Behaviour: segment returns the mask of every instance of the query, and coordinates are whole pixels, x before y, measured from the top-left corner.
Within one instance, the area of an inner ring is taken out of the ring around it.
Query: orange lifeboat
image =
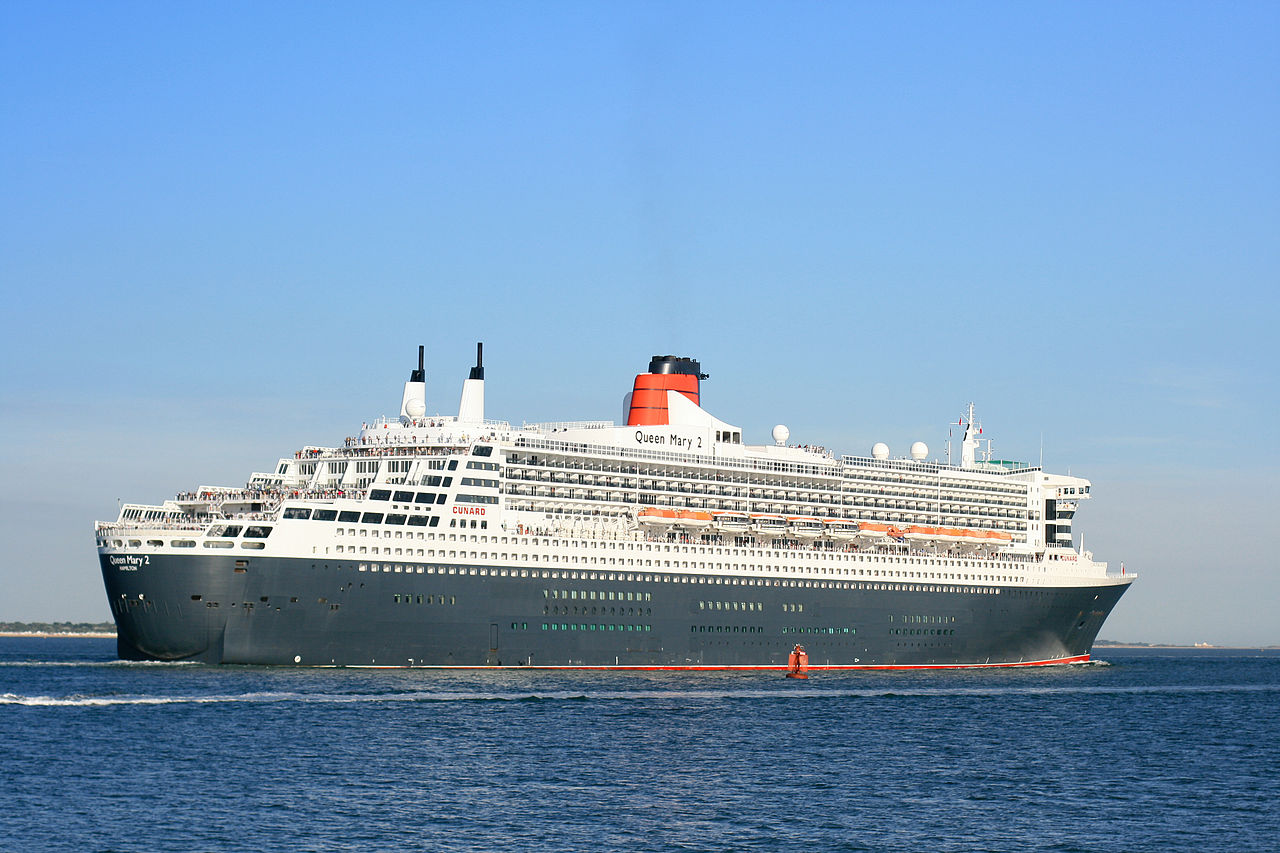
[[[937,538],[937,528],[929,526],[913,525],[907,528],[905,536],[907,539],[917,541],[929,541]]]
[[[713,521],[710,512],[690,510],[681,510],[676,513],[676,518],[679,524],[688,527],[709,527]]]
[[[858,529],[858,536],[869,539],[881,539],[886,537],[890,529],[889,525],[877,522],[859,522]]]
[[[674,510],[655,507],[649,507],[637,511],[637,519],[641,524],[662,525],[669,525],[677,522],[677,515]]]

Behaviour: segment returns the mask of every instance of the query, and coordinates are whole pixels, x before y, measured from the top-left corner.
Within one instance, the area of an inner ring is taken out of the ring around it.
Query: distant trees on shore
[[[98,633],[115,634],[115,625],[111,622],[90,623],[84,622],[0,622],[0,633],[65,634]]]

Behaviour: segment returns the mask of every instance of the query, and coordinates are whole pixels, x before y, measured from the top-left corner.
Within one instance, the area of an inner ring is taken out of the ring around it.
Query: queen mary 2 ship
[[[1090,493],[1090,481],[1019,463],[985,460],[969,406],[959,466],[926,460],[928,449],[917,441],[908,458],[893,458],[881,443],[867,456],[838,456],[818,446],[789,446],[787,428],[775,427],[772,444],[746,445],[741,428],[720,420],[701,406],[701,366],[689,358],[655,355],[624,400],[625,426],[604,421],[511,424],[484,418],[484,371],[479,350],[455,415],[427,415],[422,348],[395,417],[377,419],[335,446],[306,446],[240,487],[202,486],[158,505],[124,504],[116,521],[95,524],[100,563],[123,659],[316,666],[783,669],[797,644],[806,648],[811,669],[973,667],[1085,662],[1101,624],[1135,577],[1096,561],[1072,540],[1072,515]]]

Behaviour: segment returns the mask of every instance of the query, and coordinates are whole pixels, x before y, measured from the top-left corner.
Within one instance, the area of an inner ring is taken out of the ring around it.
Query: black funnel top
[[[656,355],[651,359],[648,372],[652,374],[679,374],[696,376],[700,379],[706,379],[710,377],[700,372],[700,363],[692,359],[670,355]]]
[[[469,379],[480,380],[484,380],[484,371],[482,359],[482,342],[477,342],[477,356],[476,365],[470,370]]]
[[[411,371],[410,382],[425,382],[424,359],[424,346],[420,345],[418,349],[418,364],[417,369]]]

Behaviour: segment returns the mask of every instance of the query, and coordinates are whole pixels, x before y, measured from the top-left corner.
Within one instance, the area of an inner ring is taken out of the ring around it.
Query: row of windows
[[[498,480],[482,478],[470,477],[463,477],[461,481],[460,485],[465,486],[471,486],[489,488],[498,488]]]
[[[1023,497],[1028,492],[1025,485],[992,485],[933,477],[916,477],[893,474],[882,475],[850,471],[847,476],[824,472],[823,479],[804,480],[792,477],[756,476],[725,469],[721,464],[701,469],[682,466],[640,466],[596,461],[532,456],[526,459],[517,454],[510,454],[507,461],[512,466],[526,465],[568,471],[584,471],[588,474],[568,476],[617,475],[604,479],[627,488],[665,488],[669,482],[692,484],[705,489],[704,483],[742,484],[758,492],[764,490],[820,495],[843,494],[857,491],[884,494],[887,488],[901,493],[922,497],[952,499],[957,497],[1002,502]],[[522,472],[537,477],[538,471]]]
[[[761,602],[721,601],[699,601],[698,606],[699,610],[714,610],[751,611],[763,611],[763,605]]]
[[[425,601],[423,594],[416,594],[416,601],[414,594],[394,594],[394,603],[417,604],[423,604],[456,605],[456,596],[435,595],[429,594],[425,595]]]
[[[684,552],[690,554],[735,557],[757,557],[775,556],[769,552],[780,550],[797,550],[797,540],[779,538],[771,541],[779,544],[769,545],[756,542],[749,537],[737,537],[745,542],[732,546],[720,541],[713,541],[713,536],[703,536],[702,541],[694,542],[688,538],[677,539],[673,533],[668,540],[634,541],[553,539],[535,533],[531,539],[514,539],[511,541],[526,541],[533,546],[570,547],[574,546],[605,550],[631,550],[669,552]],[[815,550],[804,553],[806,561],[887,563],[897,561],[896,557],[884,552],[864,552],[833,550]],[[927,555],[918,555],[925,565],[964,568],[995,568],[993,562],[1003,563],[1014,559],[1007,556],[998,561],[980,560],[975,557],[962,558]],[[745,555],[725,553],[730,547],[745,548]],[[1019,559],[1021,563],[1034,562],[1029,559]],[[525,534],[531,534],[533,529],[526,529]]]
[[[159,510],[151,510],[129,509],[124,512],[122,517],[126,519],[149,520],[173,520],[181,517],[182,513],[177,511]]]
[[[934,592],[995,595],[1019,591],[988,587],[942,586],[895,583],[878,583],[796,580],[769,578],[731,578],[670,575],[641,575],[637,576],[599,572],[555,572],[510,568],[495,569],[470,567],[469,573],[498,576],[557,578],[563,576],[596,580],[635,579],[653,582],[843,589],[849,590]],[[170,545],[174,547],[195,548],[195,540],[171,540]],[[241,542],[241,547],[260,549],[265,548],[265,542]],[[437,573],[436,567],[417,565],[416,573]],[[416,567],[396,565],[395,571],[414,572]],[[147,540],[148,546],[160,547],[165,543],[161,540]],[[345,548],[346,553],[357,554],[357,547],[351,546]],[[382,571],[392,572],[391,564],[384,564]],[[141,546],[140,540],[130,540],[130,546]],[[125,544],[120,540],[114,540],[115,547],[121,547]],[[365,564],[360,564],[360,571],[369,571]],[[486,551],[478,556],[483,559],[489,558]],[[340,554],[344,551],[344,546],[336,546]],[[360,546],[359,553],[366,553],[365,546]],[[417,549],[417,556],[423,556],[423,549]],[[797,612],[804,610],[802,605],[796,605]],[[413,549],[403,549],[411,557]],[[1044,594],[1030,591],[1018,594]],[[379,571],[378,564],[374,564],[372,571]],[[443,574],[447,570],[442,566],[438,571]],[[391,555],[391,548],[386,548],[387,556]],[[434,550],[425,556],[436,556]],[[371,549],[372,554],[378,552],[377,547]],[[452,551],[446,556],[458,556]],[[500,559],[506,559],[508,555],[502,554]],[[105,547],[107,540],[100,540]],[[456,573],[452,567],[448,573]],[[460,573],[468,573],[464,567]]]
[[[781,630],[783,634],[799,634],[822,635],[845,634],[856,634],[856,629],[848,627],[785,627]]]
[[[339,522],[358,522],[364,524],[383,524],[403,526],[430,527],[438,527],[441,518],[437,516],[411,515],[403,513],[388,513],[366,512],[362,514],[351,512],[342,512]],[[317,514],[325,511],[316,509]],[[338,535],[342,535],[342,531],[338,530]],[[365,531],[361,530],[359,534],[363,535]],[[355,531],[351,531],[351,535],[355,535]]]
[[[906,623],[917,623],[938,624],[953,623],[957,620],[955,616],[941,615],[903,615],[899,617],[901,622]],[[888,615],[888,621],[893,622],[896,618],[892,615]]]
[[[940,509],[939,505],[922,503],[907,509],[904,501],[845,498],[841,501],[818,503],[802,499],[769,499],[705,496],[701,493],[692,493],[686,488],[664,492],[633,492],[617,486],[601,485],[547,484],[544,480],[531,484],[509,482],[505,490],[513,508],[532,508],[516,500],[519,496],[530,497],[536,495],[557,500],[598,502],[602,505],[643,504],[666,507],[788,514],[803,513],[825,516],[842,515],[847,521],[877,521],[910,524],[938,523],[959,527],[989,527],[1018,532],[1027,530],[1026,508],[1011,509],[991,508],[976,504],[956,506],[952,509]],[[903,508],[894,507],[895,502],[904,504]]]
[[[385,489],[371,489],[368,496],[370,500],[386,501],[391,500],[398,502],[408,503],[412,502],[421,504],[434,503],[444,503],[444,494],[421,492],[417,493],[405,490],[392,491]],[[436,476],[425,477],[424,485],[439,487],[448,487],[452,485],[452,478]]]
[[[403,525],[407,523],[412,526],[438,526],[438,518],[432,518],[432,523],[428,523],[427,516],[409,516],[403,513],[391,513],[344,511],[291,507],[284,510],[283,518],[295,520],[336,521],[340,523],[389,524]],[[439,502],[443,503],[446,496],[441,493]]]
[[[818,507],[824,516],[843,506],[864,509],[909,510],[935,515],[1027,518],[1028,510],[1025,501],[1006,501],[969,495],[920,496],[904,491],[873,494],[855,494],[847,491],[826,493],[726,486],[701,486],[682,479],[666,481],[638,481],[638,498],[640,503],[666,503],[668,495],[689,497],[697,507],[705,499],[711,506],[754,511],[784,511],[790,507]],[[601,488],[630,494],[637,487],[635,483],[615,482],[610,478],[596,484],[581,476],[547,480],[538,478],[535,471],[524,479],[530,482]],[[509,480],[518,480],[518,472],[510,471]]]
[[[183,539],[169,541],[170,546],[176,548],[195,548],[197,543],[193,540]],[[245,549],[265,549],[265,543],[254,541],[241,541],[241,547]],[[206,540],[203,544],[207,548],[233,547],[234,543]],[[162,540],[148,540],[148,545],[157,546],[163,546]]]
[[[652,601],[652,594],[647,592],[628,592],[608,590],[601,591],[591,590],[573,590],[543,589],[544,599],[577,600],[626,601]]]
[[[955,634],[955,629],[891,629],[889,634],[896,635],[920,635],[943,636],[951,636]]]
[[[576,606],[571,607],[566,606],[544,606],[542,614],[561,615],[588,615],[603,614],[632,615],[651,615],[651,608],[637,607],[590,607],[590,609],[585,605],[580,608]]]
[[[576,623],[542,623],[541,630],[580,631],[601,631],[648,632],[653,629],[650,625],[581,624]]]
[[[458,503],[483,504],[498,504],[498,497],[495,495],[476,495],[460,493],[456,495],[455,502]]]
[[[746,633],[755,634],[764,632],[764,628],[759,626],[716,626],[694,625],[691,628],[691,633]]]
[[[788,580],[772,578],[732,578],[660,575],[652,576],[636,576],[646,581],[658,582],[814,588],[879,591],[908,591],[997,595],[1007,591],[999,588],[985,587],[918,585],[920,584]],[[471,574],[531,577],[529,569],[491,569],[470,567]],[[613,573],[572,572],[574,579],[580,574],[585,579],[614,580]],[[170,546],[195,548],[195,540],[171,540]],[[533,570],[532,577],[557,578],[562,573]],[[242,547],[260,549],[266,546],[261,542],[241,542]],[[436,567],[416,566],[417,573],[436,573]],[[161,540],[148,540],[147,545],[159,547],[165,543]],[[411,565],[403,569],[397,565],[395,570],[412,572],[416,569]],[[352,555],[358,552],[354,545],[344,550]],[[130,540],[130,546],[140,546],[140,540]],[[115,547],[122,547],[124,543],[120,540],[114,540]],[[423,549],[417,549],[417,556],[424,556]],[[343,553],[345,546],[337,546],[339,553]],[[360,546],[359,553],[366,553],[365,546]],[[483,560],[488,558],[487,552],[479,555]],[[391,565],[386,565],[382,571],[391,571]],[[410,557],[414,549],[404,549]],[[360,571],[367,571],[365,564],[361,564]],[[803,605],[796,605],[798,611],[802,611]],[[433,551],[425,556],[436,556]],[[453,551],[447,556],[458,556]],[[571,573],[565,571],[564,576],[569,577]],[[105,547],[107,540],[100,540]],[[392,549],[385,549],[389,556]],[[375,563],[373,571],[379,571]],[[505,552],[500,558],[507,559]],[[434,523],[438,518],[430,518]],[[440,573],[446,572],[442,566]],[[624,574],[616,577],[622,579]]]
[[[654,464],[650,462],[612,459],[527,455],[512,452],[506,459],[510,463],[650,477],[666,477],[744,483],[755,486],[833,490],[840,488],[873,490],[883,483],[895,488],[914,485],[924,494],[953,491],[963,494],[982,492],[1001,496],[1018,497],[1026,494],[1027,486],[1014,482],[977,483],[942,476],[931,468],[929,474],[909,468],[919,463],[887,462],[901,471],[869,471],[859,465],[845,465],[840,472],[830,465],[809,465],[774,461],[718,460],[714,467],[703,468]],[[584,444],[520,439],[523,446],[589,453],[592,448]],[[753,472],[783,472],[821,477],[807,481],[765,474],[753,476]],[[633,450],[631,455],[644,460],[675,455]],[[689,459],[692,464],[706,464],[704,459]],[[605,453],[616,454],[616,448],[601,448]],[[875,462],[877,468],[887,467],[885,462]]]
[[[268,538],[274,528],[268,526],[259,526],[255,525],[244,528],[240,525],[225,525],[211,528],[206,535],[219,537],[232,538],[239,536],[243,530],[245,538]]]

